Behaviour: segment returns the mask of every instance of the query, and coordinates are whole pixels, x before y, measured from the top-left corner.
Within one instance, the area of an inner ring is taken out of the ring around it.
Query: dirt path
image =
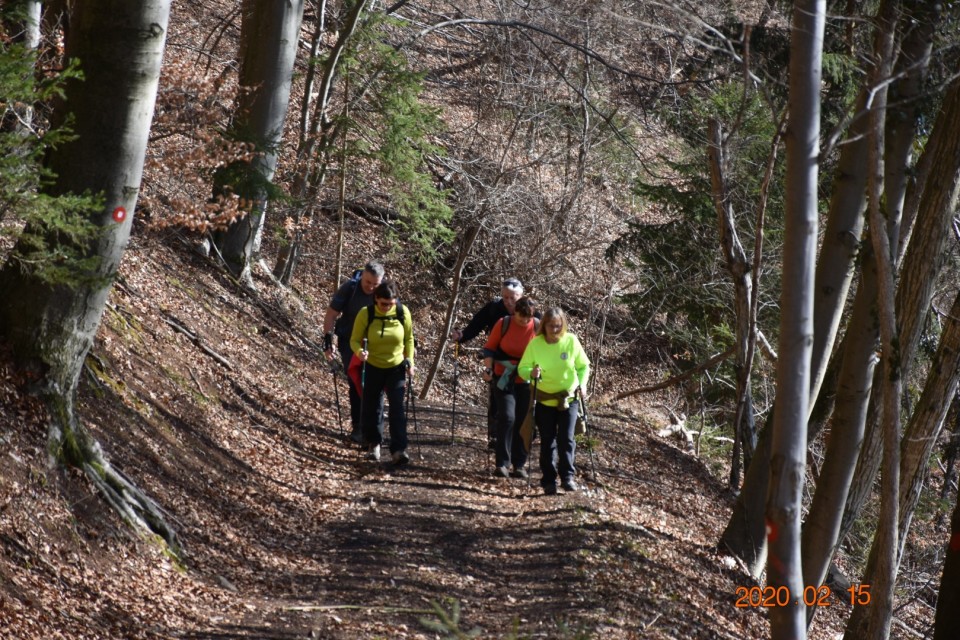
[[[457,637],[454,632],[477,629],[482,638],[762,638],[766,625],[760,614],[733,607],[735,585],[744,582],[734,564],[725,564],[708,546],[715,520],[726,512],[716,481],[697,462],[671,445],[644,437],[646,431],[611,416],[597,415],[595,431],[605,442],[594,461],[598,475],[593,479],[590,458],[582,450],[578,456],[583,491],[546,497],[538,487],[539,470],[529,480],[493,478],[491,457],[484,446],[481,408],[471,407],[458,417],[455,442],[451,443],[449,409],[421,404],[418,414],[419,442],[411,427],[411,465],[401,468],[365,460],[354,448],[338,443],[338,459],[329,461],[347,468],[352,477],[343,486],[344,508],[328,520],[304,522],[299,535],[275,541],[290,554],[295,571],[260,569],[240,592],[247,613],[240,618],[226,617],[211,628],[183,636],[193,638],[414,638]],[[460,619],[446,623],[449,634],[432,633],[423,620],[440,621],[435,605],[451,616],[459,605]]]

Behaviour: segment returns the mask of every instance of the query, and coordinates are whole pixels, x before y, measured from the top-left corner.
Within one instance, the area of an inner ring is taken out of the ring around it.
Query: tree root
[[[59,462],[81,469],[100,492],[109,505],[132,527],[164,539],[170,553],[179,561],[183,561],[183,551],[175,531],[168,523],[161,507],[108,462],[99,444],[76,420],[72,400],[54,392],[44,397],[52,415],[48,435],[52,451]]]

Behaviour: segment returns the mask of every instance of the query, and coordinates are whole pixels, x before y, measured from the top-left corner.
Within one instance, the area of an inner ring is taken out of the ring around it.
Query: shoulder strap
[[[509,324],[511,316],[508,315],[503,317],[501,329],[501,340],[507,333],[509,328]]]
[[[362,269],[356,269],[353,273],[349,281],[353,284],[352,291],[349,298],[348,297],[348,302],[353,299],[354,296],[359,287],[363,271]]]
[[[396,304],[395,317],[404,329],[404,333],[406,336],[405,317],[405,310],[402,304],[398,301]],[[367,336],[371,324],[375,318],[376,303],[371,303],[366,307],[367,309],[368,319],[366,328],[364,332],[364,337]],[[384,317],[380,320],[383,321],[390,317]]]

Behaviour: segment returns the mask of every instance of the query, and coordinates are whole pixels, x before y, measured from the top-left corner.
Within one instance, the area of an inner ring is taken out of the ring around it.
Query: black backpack
[[[353,285],[344,305],[344,313],[348,309],[350,304],[359,288],[364,269],[356,269],[350,278],[347,282]],[[352,328],[352,323],[348,324],[344,324],[344,315],[341,314],[336,320],[334,327],[334,331],[337,335],[349,337],[350,332]]]
[[[405,309],[401,303],[397,301],[395,308],[395,316],[375,316],[376,303],[367,306],[368,322],[363,335],[364,339],[368,335],[369,329],[374,319],[381,320],[381,337],[385,327],[385,320],[396,319],[405,330]]]

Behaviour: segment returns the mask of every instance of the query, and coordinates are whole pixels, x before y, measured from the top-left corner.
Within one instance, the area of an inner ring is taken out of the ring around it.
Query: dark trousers
[[[353,432],[360,433],[361,411],[361,397],[359,391],[348,377],[348,383],[350,408],[351,430]],[[349,337],[345,338],[341,335],[338,339],[338,349],[344,369],[344,373],[348,371],[353,355],[349,342]],[[378,424],[382,425],[382,407],[381,411],[378,415]]]
[[[558,476],[564,481],[573,480],[576,472],[574,460],[576,446],[574,437],[576,420],[579,412],[579,403],[573,400],[566,409],[547,406],[541,403],[536,404],[536,423],[541,438],[539,462],[542,475],[541,486],[555,486]]]
[[[366,363],[366,368],[362,402],[363,415],[362,430],[364,441],[368,444],[381,444],[383,440],[383,428],[382,421],[378,421],[378,417],[382,415],[384,395],[389,405],[388,417],[390,436],[390,449],[391,453],[407,449],[408,444],[407,431],[407,421],[404,404],[406,385],[406,367],[402,364],[392,368],[382,369]]]
[[[527,454],[523,446],[519,431],[528,409],[530,400],[530,384],[513,384],[511,389],[506,391],[501,390],[494,385],[494,396],[496,403],[497,434],[495,454],[497,467],[513,467],[519,469],[525,465],[527,458]]]

